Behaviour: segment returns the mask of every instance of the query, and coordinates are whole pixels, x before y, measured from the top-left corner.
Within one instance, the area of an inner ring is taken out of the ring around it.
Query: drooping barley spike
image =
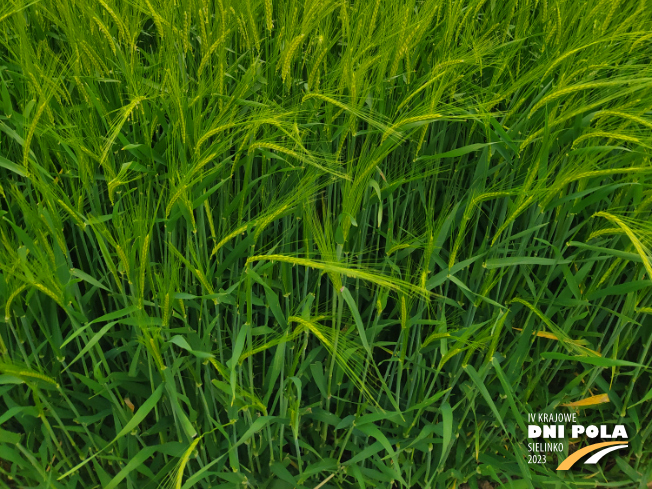
[[[187,187],[188,186],[184,184],[179,186],[179,187],[173,195],[166,208],[166,217],[169,217],[169,215],[173,207],[176,202],[185,191]]]
[[[453,246],[449,257],[448,268],[451,269],[455,263],[456,258],[465,236],[466,227],[470,218],[469,214],[473,211],[474,207],[470,201],[461,220],[456,240]]]
[[[27,285],[23,285],[19,287],[9,296],[9,297],[5,306],[5,322],[9,322],[11,315],[10,317],[11,311],[11,305],[13,301],[21,292],[27,288]]]
[[[620,1],[618,0],[610,0],[609,5],[610,3],[610,7],[609,9],[602,25],[602,32],[604,33],[609,25],[614,14],[619,5]]]
[[[650,129],[652,129],[652,122],[648,120],[638,116],[631,114],[625,113],[621,111],[611,110],[602,110],[594,116],[594,121],[602,117],[611,116],[617,117],[631,121],[641,125]]]
[[[561,11],[559,6],[557,3],[556,7],[557,17],[557,26],[556,31],[557,35],[556,44],[560,45],[561,41],[562,29],[562,24]]]
[[[513,191],[499,191],[495,192],[489,192],[481,194],[473,198],[472,201],[473,206],[477,206],[479,204],[488,200],[514,195],[517,192]]]
[[[421,131],[416,150],[415,151],[415,157],[418,156],[420,150],[422,146],[426,136],[428,129],[428,125],[424,125],[424,126]]]
[[[625,232],[631,241],[642,260],[644,266],[648,274],[648,278],[652,280],[652,265],[650,252],[637,237],[632,229],[619,217],[607,212],[601,211],[594,214],[592,217],[602,217],[610,221],[615,224]]]
[[[282,79],[284,83],[290,71],[290,68],[293,56],[295,52],[299,47],[304,39],[305,35],[303,33],[296,36],[290,44],[290,45],[284,59],[282,71]]]
[[[343,34],[346,38],[349,34],[350,28],[349,22],[348,5],[347,6],[348,0],[342,0],[341,5],[341,9],[340,14],[342,25]]]
[[[232,232],[222,239],[212,250],[211,257],[215,255],[219,250],[225,244],[233,238],[242,233],[246,231],[249,225],[243,225]]]
[[[224,94],[224,73],[225,73],[224,69],[223,56],[220,56],[218,71],[218,94]],[[220,112],[223,108],[223,104],[224,102],[222,98],[220,98],[219,102],[219,106]]]
[[[430,124],[426,124],[422,129],[416,151],[415,152],[415,156],[417,156],[421,148],[428,130]],[[433,93],[430,98],[430,109],[431,113],[433,111],[435,106],[436,98]]]
[[[95,17],[93,19],[97,24],[100,31],[110,43],[110,48],[114,55],[116,55],[116,47],[112,37],[106,26],[105,26],[99,18]]]
[[[102,6],[109,14],[117,26],[120,33],[124,40],[127,40],[126,31],[124,24],[120,18],[107,4],[104,0],[97,0]]]
[[[163,21],[161,17],[155,10],[151,4],[149,0],[145,0],[146,4],[149,9],[151,15],[155,24],[159,36],[162,40],[164,38]]]
[[[82,82],[78,76],[73,76],[73,78],[77,87],[79,91],[82,95],[86,103],[89,104],[91,103],[87,92]]]
[[[195,233],[196,235],[197,231],[196,222],[194,214],[194,210],[192,204],[192,203],[189,198],[187,193],[183,193],[181,198],[183,203],[185,206],[191,219],[191,223],[194,235]]]
[[[625,85],[626,82],[615,80],[610,81],[596,82],[573,85],[567,87],[556,91],[544,97],[535,104],[530,111],[528,117],[529,118],[540,108],[549,102],[569,94],[579,91],[610,86]]]
[[[218,4],[220,12],[220,20],[221,32],[223,35],[226,30],[226,20],[227,12],[223,5],[223,0],[218,0]]]
[[[203,273],[200,269],[196,268],[194,271],[195,276],[196,276],[202,285],[208,292],[209,294],[213,294],[214,293],[213,289],[207,279]]]
[[[160,371],[162,371],[167,368],[164,363],[160,352],[157,344],[153,338],[149,338],[149,345],[151,348],[151,352]]]
[[[600,137],[618,140],[639,144],[642,144],[641,140],[633,136],[603,131],[594,131],[582,135],[574,141],[572,146],[575,147],[581,142],[587,139],[595,137]]]
[[[241,123],[226,123],[228,124],[221,125],[208,131],[203,135],[201,137],[198,141],[195,148],[197,154],[200,150],[201,146],[205,141],[214,136],[230,128],[236,127]]]
[[[249,35],[246,23],[242,14],[238,15],[236,14],[234,9],[231,7],[232,12],[236,18],[239,28],[241,34],[244,39],[247,50],[251,52],[251,44]]]
[[[0,363],[0,373],[4,373],[16,376],[23,377],[29,377],[41,380],[59,387],[59,384],[52,378],[34,370],[32,370],[22,366],[9,363]]]
[[[215,228],[211,209],[207,199],[206,201],[205,199],[203,205],[206,213],[209,226],[212,238],[214,243],[217,241],[216,232]]]
[[[463,63],[464,63],[464,59],[458,59],[454,60],[450,60],[443,63],[438,64],[433,70],[431,78],[408,96],[398,105],[396,112],[397,113],[411,100],[428,87],[433,84],[447,73],[448,67]],[[432,109],[435,107],[431,107],[431,111]]]
[[[190,30],[191,18],[187,10],[184,14],[184,29],[182,37],[183,49],[185,55],[190,49],[191,51],[191,46],[189,40],[190,34]],[[201,29],[202,31],[202,41],[207,42],[206,31],[204,24],[202,21],[202,10],[199,11]]]
[[[247,15],[248,23],[252,33],[254,41],[257,51],[260,51],[260,40],[258,32],[258,28],[253,16],[251,5],[251,0],[245,0]]]
[[[357,105],[356,104],[356,85],[355,72],[353,68],[353,63],[349,56],[347,61],[347,65],[345,69],[348,75],[348,82],[351,99],[349,103],[353,106]]]
[[[31,82],[29,85],[33,92],[37,96],[41,98],[45,98],[44,94],[43,93],[42,86],[43,82],[39,82],[34,73],[30,72],[29,71],[28,76]]]
[[[369,25],[368,34],[370,35],[373,33],[379,9],[380,1],[382,0],[376,0],[374,4],[374,8],[372,14]]]
[[[273,28],[273,21],[272,17],[273,13],[273,9],[272,0],[264,0],[265,17],[267,30],[271,33],[271,32]]]
[[[408,48],[405,53],[406,76],[406,84],[409,85],[410,83],[412,67],[411,64],[410,50]]]
[[[59,199],[57,199],[57,201],[68,213],[75,221],[79,227],[83,230],[85,229],[87,225],[86,224],[76,212],[72,210],[69,206]]]
[[[257,241],[260,235],[264,230],[267,226],[275,220],[287,210],[291,206],[288,204],[280,207],[275,211],[271,214],[265,218],[259,221],[256,225],[256,230],[254,236],[254,243]]]
[[[574,173],[572,173],[563,179],[559,183],[555,183],[550,189],[549,196],[541,201],[541,205],[544,207],[553,200],[558,192],[564,189],[569,183],[581,180],[612,175],[620,173],[633,174],[639,174],[650,173],[651,169],[644,167],[624,167],[622,168],[617,168]]]
[[[140,262],[141,266],[140,275],[140,289],[139,308],[142,309],[142,301],[144,300],[145,278],[146,274],[147,262],[147,258],[150,236],[149,232],[145,237],[141,251]]]
[[[524,211],[531,205],[534,200],[535,195],[532,195],[527,198],[508,216],[500,227],[496,232],[491,242],[492,247],[505,229]]]
[[[215,157],[216,157],[217,153],[212,153],[207,156],[198,162],[193,166],[189,172],[187,177],[187,181],[191,181],[195,175],[199,173],[209,162],[214,161]]]
[[[310,29],[310,25],[313,18],[321,9],[324,5],[320,2],[312,0],[305,0],[303,8],[303,17],[301,25],[301,32],[307,33]]]
[[[227,36],[230,32],[230,30],[227,30],[214,42],[204,54],[198,70],[198,75],[200,76],[214,51],[219,47],[222,46],[225,41]],[[220,56],[220,63],[221,77],[219,81],[221,84],[223,76],[223,67],[222,56]],[[219,88],[221,94],[222,92],[222,88]]]
[[[464,17],[458,22],[457,27],[454,38],[454,43],[457,44],[460,33],[463,27],[467,27],[468,23],[468,19],[474,14],[474,9],[468,8],[467,7]],[[480,5],[484,2],[478,2]],[[518,29],[518,25],[517,23],[517,27]]]
[[[4,357],[8,355],[8,351],[1,334],[0,337],[0,355],[2,355]],[[5,322],[7,323],[9,322],[9,318],[7,317],[5,317]]]
[[[129,284],[132,284],[130,277],[130,270],[128,258],[125,252],[120,245],[116,245],[116,251],[123,265],[127,279]]]
[[[390,78],[395,76],[398,69],[398,65],[401,58],[407,45],[406,41],[407,37],[406,33],[408,20],[409,16],[409,7],[405,6],[397,38],[397,41],[395,49],[395,54],[390,70]]]
[[[174,480],[173,489],[181,489],[183,480],[183,475],[185,467],[193,452],[198,444],[202,440],[203,434],[194,440],[188,448],[183,454],[176,470],[176,474]]]
[[[123,287],[122,282],[119,277],[117,271],[115,264],[108,250],[104,241],[104,237],[95,229],[92,230],[95,231],[97,238],[97,242],[105,262],[110,270],[112,275],[119,290],[121,292],[123,291]]]
[[[282,146],[271,143],[257,142],[250,146],[250,151],[258,148],[262,148],[269,149],[284,153],[297,159],[301,159],[300,155],[297,153]]]
[[[603,229],[592,232],[586,240],[587,241],[591,241],[591,240],[601,236],[608,235],[621,234],[625,234],[625,233],[622,229],[618,228],[607,228]]]
[[[649,213],[648,206],[652,205],[652,195],[650,195],[641,202],[637,207],[634,213],[634,217],[640,214],[645,214]]]
[[[23,165],[29,175],[29,159],[30,145],[39,120],[45,109],[47,105],[47,100],[44,100],[40,105],[29,127],[27,135],[25,139],[23,155]]]
[[[547,31],[545,38],[545,42],[547,45],[555,34],[557,29],[557,23],[555,22],[550,21],[545,24],[544,30]]]
[[[50,262],[51,266],[56,268],[56,260],[52,248],[49,243],[45,234],[40,229],[36,231],[40,241],[40,247],[44,248]],[[60,233],[56,233],[55,238],[61,249],[65,251],[66,247],[65,242],[59,234]]]
[[[187,316],[186,311],[185,304],[184,304],[182,299],[178,299],[179,306],[182,312],[184,318],[188,317]]]
[[[103,76],[108,74],[109,70],[103,60],[101,56],[98,55],[88,42],[84,41],[82,45],[82,48],[90,61],[93,68]],[[88,74],[92,74],[92,70],[90,68],[87,70]]]
[[[105,164],[108,156],[123,126],[127,121],[133,111],[147,97],[139,96],[132,100],[129,105],[123,108],[121,117],[111,130],[100,159],[100,164],[104,169],[108,177],[109,181],[113,180],[116,176],[112,166]]]
[[[319,53],[309,74],[308,79],[308,85],[312,91],[317,88],[316,79],[319,72],[319,68],[322,61],[325,57],[328,51],[327,48],[324,47]],[[321,44],[323,39],[321,35],[319,38],[319,43]]]
[[[34,283],[33,286],[47,295],[63,308],[66,309],[61,298],[61,292],[57,290],[56,293],[50,289],[43,285],[39,283]]]
[[[651,32],[647,34],[639,37],[638,38],[635,42],[633,42],[629,50],[629,55],[639,44],[643,44],[651,39],[652,39],[652,32]]]
[[[167,328],[169,324],[171,305],[171,295],[169,291],[165,296],[164,298],[163,309],[163,316],[162,321],[164,329],[165,328]]]
[[[115,197],[114,199],[116,189],[120,186],[124,184],[126,182],[119,178],[115,178],[111,180],[110,180],[107,186],[108,193],[111,204],[114,205],[115,203]]]
[[[397,135],[396,128],[413,123],[431,120],[435,120],[444,116],[441,114],[424,114],[424,115],[407,118],[393,125],[386,130],[382,137],[381,142],[383,142],[391,135]]]
[[[599,290],[601,287],[605,282],[613,273],[613,272],[618,266],[622,265],[623,262],[621,258],[616,258],[607,270],[602,276],[595,287],[595,290]]]
[[[577,110],[568,112],[558,118],[552,123],[550,124],[550,128],[554,127],[568,120],[572,119],[578,115],[586,112],[603,105],[603,100],[598,100],[600,101],[594,103],[583,106]],[[542,128],[534,132],[529,136],[522,142],[520,147],[520,151],[533,141],[539,137],[544,133],[545,129],[546,128]]]

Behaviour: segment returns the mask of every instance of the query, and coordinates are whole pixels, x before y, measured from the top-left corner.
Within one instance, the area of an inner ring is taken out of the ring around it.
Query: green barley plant
[[[649,1],[525,0],[5,0],[0,11],[0,488],[188,489],[193,488],[529,488],[652,487],[652,463],[652,7]],[[587,437],[563,440],[563,452],[548,452],[546,463],[528,464],[527,413],[576,413],[583,424],[626,426],[629,445],[596,464],[557,472],[561,460],[591,442]]]

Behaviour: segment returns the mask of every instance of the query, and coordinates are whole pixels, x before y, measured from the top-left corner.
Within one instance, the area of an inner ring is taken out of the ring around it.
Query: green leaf
[[[501,368],[497,358],[493,357],[491,360],[492,364],[501,383],[511,409],[516,420],[523,433],[528,432],[520,410],[517,408],[514,397],[513,389]]]
[[[480,378],[477,372],[472,365],[467,365],[463,367],[487,403],[497,420],[505,431],[507,430],[503,422],[502,418],[491,397],[484,383]]]
[[[97,344],[100,340],[111,328],[118,323],[115,321],[107,324],[91,337],[90,340],[85,343],[84,346],[77,356],[65,367],[63,371],[64,371],[71,367],[78,360],[86,354],[91,348]]]
[[[71,275],[79,278],[89,283],[94,286],[107,291],[111,292],[110,290],[94,278],[86,273],[78,269],[72,268],[70,271]]]
[[[135,456],[129,458],[128,462],[108,484],[103,489],[113,489],[119,484],[134,470],[141,466],[145,462],[157,451],[158,447],[156,446],[148,446],[139,451]]]
[[[443,153],[435,155],[423,156],[419,157],[414,161],[428,161],[446,158],[453,158],[465,155],[472,152],[478,151],[497,143],[491,143],[480,143],[472,144]]]
[[[640,281],[629,281],[625,283],[596,290],[587,295],[587,299],[590,301],[611,295],[623,295],[644,289],[648,289],[652,288],[652,280],[642,280]]]
[[[12,162],[1,156],[0,157],[0,167],[3,167],[23,177],[28,176],[24,168]]]
[[[363,322],[357,307],[354,299],[351,295],[349,291],[346,287],[342,287],[341,291],[340,291],[350,310],[353,315],[360,338],[365,349],[370,357],[372,356],[371,349],[367,340]]]
[[[571,356],[555,352],[543,352],[540,357],[547,359],[560,360],[577,361],[582,363],[601,367],[605,368],[622,366],[620,367],[634,367],[648,369],[645,365],[643,365],[629,361],[600,357]]]
[[[181,348],[186,350],[198,358],[203,359],[214,358],[213,354],[201,351],[196,351],[192,349],[185,339],[185,338],[179,335],[176,335],[170,339],[170,342],[173,343]]]
[[[485,268],[490,269],[521,265],[532,265],[555,266],[555,265],[571,263],[571,260],[561,260],[549,258],[531,257],[507,257],[505,258],[499,258],[489,259],[484,263]]]
[[[60,476],[57,480],[61,480],[76,472],[81,468],[91,461],[110,446],[127,434],[131,433],[146,417],[159,401],[163,393],[165,384],[161,383],[153,393],[140,407],[136,412],[133,417],[107,446],[90,457],[85,459],[79,464]]]
[[[452,409],[450,405],[446,402],[441,405],[441,411],[443,427],[443,436],[442,453],[440,458],[439,465],[441,467],[445,461],[447,456],[450,443],[452,438],[453,426],[453,418]]]

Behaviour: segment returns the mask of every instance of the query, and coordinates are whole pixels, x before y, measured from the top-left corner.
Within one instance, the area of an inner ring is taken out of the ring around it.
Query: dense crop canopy
[[[479,488],[643,487],[651,480],[652,342],[652,6],[645,0],[4,0],[0,10],[0,487],[179,489],[225,487],[298,488]],[[528,464],[527,412],[576,413],[585,424],[626,426],[630,444],[598,464],[556,472],[557,464],[591,440],[565,440],[562,453],[547,453],[547,463]]]

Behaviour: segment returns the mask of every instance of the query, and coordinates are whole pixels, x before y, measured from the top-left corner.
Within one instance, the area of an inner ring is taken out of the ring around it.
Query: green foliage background
[[[486,482],[511,488],[644,487],[650,479],[652,299],[652,188],[652,7],[648,1],[492,0],[9,0],[0,5],[0,338],[0,487],[86,488],[339,487],[478,487]],[[548,454],[545,464],[527,464],[526,412],[573,412],[586,424],[626,425],[630,444],[597,464],[556,473],[558,462],[592,439],[564,440],[564,454]],[[583,409],[561,406],[599,395]]]

